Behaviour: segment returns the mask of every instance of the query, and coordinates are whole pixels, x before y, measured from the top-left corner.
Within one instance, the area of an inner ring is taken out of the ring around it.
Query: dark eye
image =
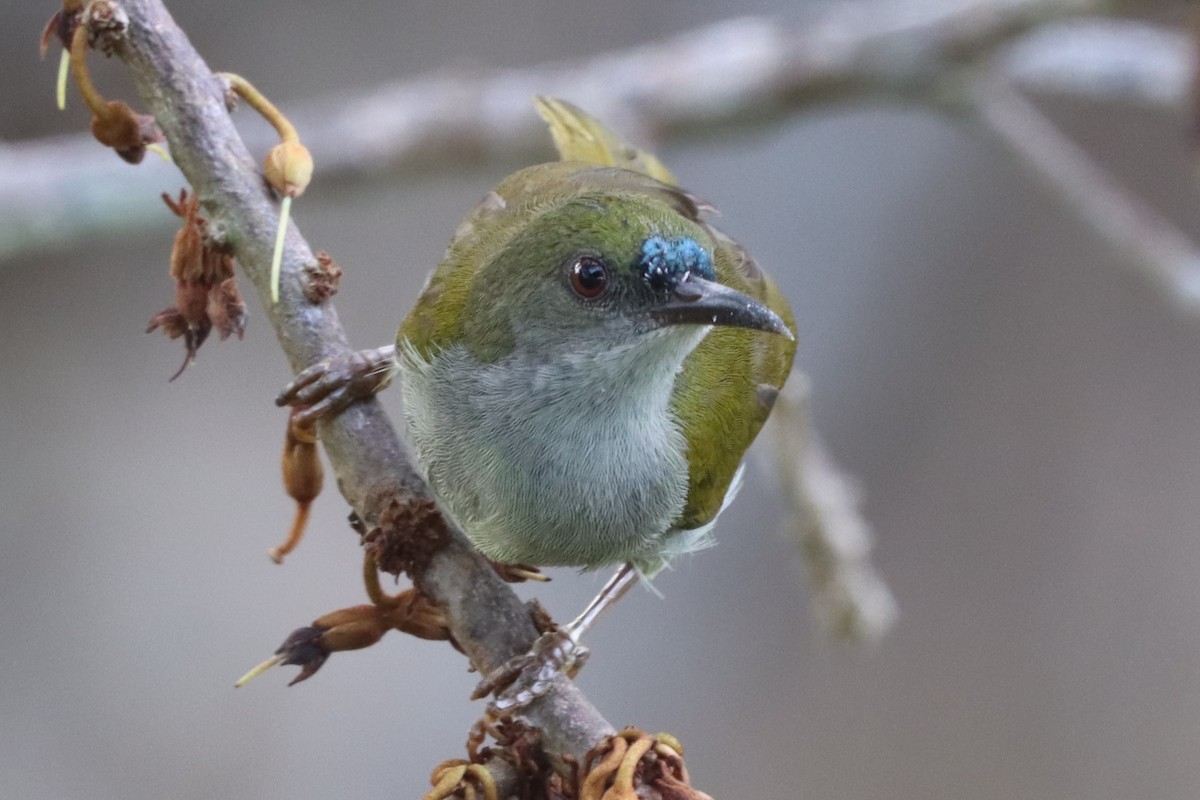
[[[594,299],[604,292],[607,286],[608,278],[608,268],[599,258],[584,256],[575,261],[571,269],[570,280],[571,286],[577,295],[585,299]]]

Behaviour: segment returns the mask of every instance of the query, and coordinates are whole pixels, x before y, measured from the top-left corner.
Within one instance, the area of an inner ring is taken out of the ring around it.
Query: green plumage
[[[684,236],[709,252],[716,281],[759,302],[795,331],[787,301],[742,248],[703,219],[703,204],[675,184],[673,176],[655,157],[625,143],[588,115],[565,102],[538,98],[538,109],[549,124],[563,161],[529,167],[506,178],[459,225],[443,259],[398,333],[399,350],[416,362],[409,372],[420,372],[447,351],[465,352],[482,367],[507,364],[533,346],[553,365],[554,345],[570,348],[579,327],[595,326],[596,341],[624,341],[611,331],[644,306],[651,308],[646,279],[638,270],[641,244],[651,235],[673,241]],[[766,419],[790,369],[795,346],[793,339],[727,323],[714,326],[678,364],[669,400],[670,424],[682,433],[687,464],[686,499],[668,528],[680,532],[705,526],[718,514],[743,456]],[[603,255],[611,266],[611,300],[584,308],[563,281],[563,265],[580,254]],[[548,548],[542,562],[594,566],[607,561],[645,559],[626,542],[576,557],[568,544]],[[464,517],[478,497],[460,482],[452,490],[451,512]],[[437,493],[442,463],[436,444],[418,453]],[[539,550],[486,546],[477,542],[488,556],[541,555]],[[652,550],[662,542],[646,541],[637,546]],[[460,520],[473,540],[471,526]]]

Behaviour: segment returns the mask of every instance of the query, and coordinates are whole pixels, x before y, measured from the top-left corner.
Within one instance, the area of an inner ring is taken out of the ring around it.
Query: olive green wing
[[[744,455],[765,422],[790,371],[796,343],[783,336],[740,328],[715,326],[687,358],[675,386],[671,407],[683,428],[691,467],[687,502],[675,526],[686,531],[710,522],[718,513]],[[789,305],[772,280],[760,268],[739,244],[704,222],[716,241],[715,268],[719,282],[752,296],[780,316],[795,336],[795,325]]]

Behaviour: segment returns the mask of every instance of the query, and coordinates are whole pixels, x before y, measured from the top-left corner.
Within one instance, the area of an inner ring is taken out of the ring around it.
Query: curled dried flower
[[[88,27],[78,24],[72,36],[70,50],[70,67],[81,96],[92,113],[91,130],[95,138],[102,144],[112,148],[127,162],[137,164],[143,159],[148,145],[163,141],[164,137],[153,117],[138,114],[122,101],[107,101],[100,94],[92,82],[86,61],[86,52],[88,44]]]
[[[682,749],[675,737],[665,734],[651,736],[633,728],[628,728],[600,742],[585,758],[583,777],[578,786],[577,800],[638,800],[649,789],[665,800],[711,800],[710,796],[692,787],[682,757]]]
[[[503,764],[510,766],[515,774],[505,775],[513,796],[546,800],[576,800],[579,781],[578,761],[569,754],[559,754],[556,760],[562,769],[560,774],[551,763],[543,746],[541,730],[518,717],[495,720],[486,716],[472,727],[465,746],[471,763],[488,765]],[[495,745],[481,746],[489,734],[495,739]]]
[[[495,780],[486,766],[457,759],[441,762],[433,771],[431,779],[434,788],[423,796],[421,800],[446,800],[453,797],[477,797],[483,800],[500,800],[499,791]]]
[[[177,201],[164,193],[163,198],[169,209],[184,221],[174,240],[170,261],[170,275],[175,281],[175,305],[160,312],[151,319],[147,332],[161,328],[170,339],[185,338],[185,361],[170,380],[177,378],[195,358],[200,347],[215,327],[222,341],[234,333],[242,339],[247,317],[245,303],[238,289],[233,270],[233,258],[224,245],[218,244],[210,234],[208,222],[199,212],[199,198],[183,189]]]
[[[269,557],[277,564],[282,564],[284,556],[291,552],[299,543],[306,528],[312,502],[319,495],[323,485],[323,469],[316,445],[317,438],[313,427],[299,424],[296,420],[297,411],[293,408],[289,414],[281,463],[285,490],[296,503],[296,513],[288,536],[284,543],[268,550]]]

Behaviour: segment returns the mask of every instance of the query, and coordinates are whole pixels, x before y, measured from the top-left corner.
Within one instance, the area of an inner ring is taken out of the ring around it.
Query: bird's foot
[[[494,719],[506,718],[526,707],[547,692],[558,675],[563,674],[573,679],[586,662],[589,652],[568,630],[558,629],[541,634],[528,653],[513,658],[480,681],[472,695],[472,699],[479,699],[491,694],[496,694],[488,707],[487,715]]]
[[[394,374],[395,346],[388,346],[358,351],[322,361],[303,370],[277,396],[275,405],[298,407],[294,420],[300,425],[310,425],[321,419],[334,416],[357,400],[371,396],[385,388],[391,381]]]
[[[548,582],[552,579],[535,566],[527,564],[498,562],[488,559],[488,562],[501,579],[508,583],[520,583],[528,581],[543,582]]]

